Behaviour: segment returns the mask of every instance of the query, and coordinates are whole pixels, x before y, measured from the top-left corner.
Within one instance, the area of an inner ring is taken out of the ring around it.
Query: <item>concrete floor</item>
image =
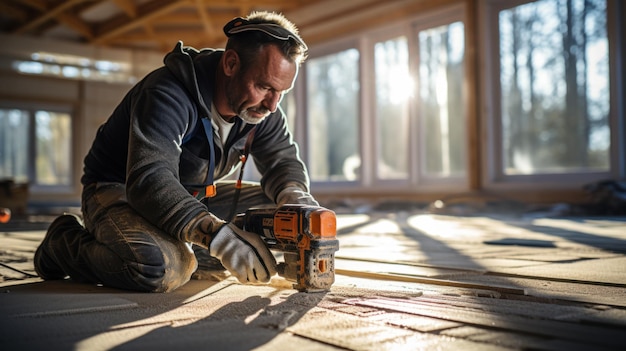
[[[558,350],[623,350],[626,339],[626,218],[558,218],[506,214],[451,216],[408,211],[368,211],[362,214],[338,214],[338,235],[341,247],[337,254],[335,283],[328,293],[298,293],[281,277],[275,277],[269,285],[241,285],[231,278],[215,275],[192,281],[177,291],[167,294],[142,294],[65,281],[45,282],[33,276],[32,256],[44,233],[45,218],[38,223],[4,225],[0,230],[0,304],[0,349],[5,350],[394,350],[498,350],[525,349]]]

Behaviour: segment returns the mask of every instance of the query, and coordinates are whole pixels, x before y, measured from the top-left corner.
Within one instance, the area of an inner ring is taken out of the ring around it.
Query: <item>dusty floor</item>
[[[292,290],[288,282],[276,276],[270,285],[256,286],[242,285],[231,279],[194,280],[171,294],[140,294],[67,281],[45,282],[33,276],[32,255],[43,236],[47,218],[37,218],[38,223],[14,223],[0,228],[0,349],[5,350],[326,350],[470,350],[525,349],[566,350],[622,350],[626,341],[626,218],[586,217],[556,218],[526,215],[483,215],[449,216],[407,210],[403,211],[371,211],[361,214],[338,214],[338,233],[341,249],[337,252],[335,284],[329,292],[309,294]]]

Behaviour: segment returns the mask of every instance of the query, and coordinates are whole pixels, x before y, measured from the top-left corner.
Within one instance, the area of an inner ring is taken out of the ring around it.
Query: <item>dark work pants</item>
[[[79,281],[98,283],[113,287],[132,290],[155,292],[165,292],[174,290],[189,281],[198,264],[190,243],[183,242],[154,226],[141,216],[127,203],[125,185],[117,183],[99,183],[84,187],[82,199],[82,209],[85,229],[77,224],[51,226],[49,231],[56,231],[48,234],[49,240],[44,240],[43,252],[47,254],[46,259],[41,261],[56,269],[61,269],[73,279]],[[217,196],[205,200],[209,210],[219,217],[227,220],[233,204],[235,190],[234,182],[217,183]],[[249,207],[274,204],[265,195],[258,183],[243,183],[236,213],[244,211]]]

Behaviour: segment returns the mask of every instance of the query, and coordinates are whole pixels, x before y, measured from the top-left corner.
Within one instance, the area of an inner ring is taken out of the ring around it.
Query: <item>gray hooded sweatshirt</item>
[[[138,213],[169,234],[180,239],[184,238],[183,229],[204,213],[208,215],[208,209],[190,194],[188,184],[202,184],[206,181],[209,161],[213,156],[215,164],[214,179],[219,180],[231,174],[238,166],[248,134],[253,126],[247,124],[238,117],[226,141],[221,141],[219,134],[214,133],[214,155],[210,155],[207,138],[201,118],[220,118],[211,115],[211,101],[215,87],[215,73],[223,51],[210,49],[197,50],[179,43],[164,59],[165,66],[150,73],[130,90],[105,123],[100,127],[90,150],[84,161],[84,174],[81,180],[83,185],[101,182],[125,183],[128,202]],[[281,190],[288,184],[297,184],[305,191],[309,192],[309,180],[305,166],[299,157],[298,147],[288,129],[285,115],[280,108],[257,125],[250,152],[261,175],[261,186],[268,197],[275,200]]]

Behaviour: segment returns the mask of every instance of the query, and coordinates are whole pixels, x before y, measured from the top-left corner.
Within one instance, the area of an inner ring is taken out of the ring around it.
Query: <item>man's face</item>
[[[279,49],[273,45],[268,45],[263,48],[256,62],[249,67],[243,67],[239,64],[233,71],[226,88],[226,96],[229,108],[247,123],[257,124],[264,120],[270,113],[275,112],[283,95],[291,89],[297,73],[297,65],[284,57]]]

